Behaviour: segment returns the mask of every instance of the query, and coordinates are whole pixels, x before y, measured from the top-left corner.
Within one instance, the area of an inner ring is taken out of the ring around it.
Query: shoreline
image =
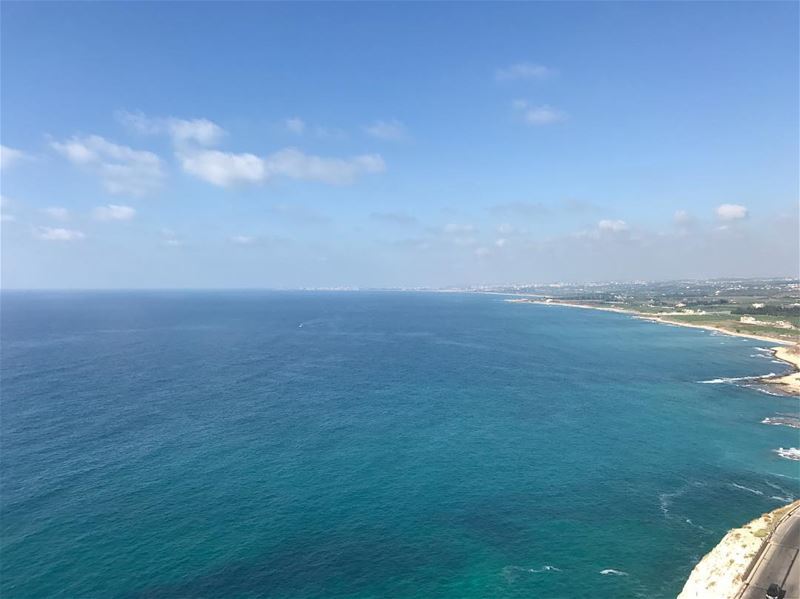
[[[755,567],[762,561],[773,534],[782,523],[795,512],[800,511],[800,501],[795,501],[764,514],[740,527],[729,530],[721,540],[695,565],[677,599],[701,599],[713,596],[722,599],[732,599],[742,597],[744,593],[753,582],[751,578]],[[762,590],[759,596],[764,597]]]
[[[505,300],[510,303],[529,303],[550,306],[561,306],[586,309],[591,309],[628,315],[632,317],[652,322],[710,331],[726,335],[764,341],[778,346],[769,348],[774,358],[790,366],[791,372],[779,375],[753,377],[754,382],[776,388],[789,396],[800,396],[800,345],[787,340],[761,335],[731,331],[712,325],[704,325],[672,320],[664,317],[622,308],[599,306],[554,300],[550,301],[522,297]]]

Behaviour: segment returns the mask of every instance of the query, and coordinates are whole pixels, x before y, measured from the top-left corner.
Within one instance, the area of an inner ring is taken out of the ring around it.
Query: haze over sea
[[[551,306],[510,304],[493,295],[369,292],[4,292],[2,296],[2,597],[246,598],[489,597],[675,597],[696,561],[729,529],[798,496],[798,464],[775,455],[774,448],[796,445],[797,430],[761,424],[763,418],[797,411],[797,401],[727,384],[699,384],[708,380],[784,371],[754,341],[637,320],[624,315]]]

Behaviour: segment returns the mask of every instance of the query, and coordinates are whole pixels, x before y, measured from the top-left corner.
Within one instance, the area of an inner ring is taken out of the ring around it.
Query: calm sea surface
[[[775,455],[774,448],[797,445],[797,430],[761,424],[762,418],[798,411],[797,401],[727,384],[703,384],[698,381],[785,371],[751,341],[644,322],[621,315],[561,307],[509,304],[497,296],[456,294],[267,292],[39,293],[5,292],[2,296],[2,394],[0,428],[0,597],[11,598],[259,598],[568,598],[675,597],[694,564],[728,529],[798,496],[798,464]]]

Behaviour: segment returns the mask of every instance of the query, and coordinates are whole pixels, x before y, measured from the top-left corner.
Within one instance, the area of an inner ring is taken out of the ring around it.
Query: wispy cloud
[[[447,223],[442,229],[444,233],[451,234],[457,234],[472,233],[477,231],[477,229],[474,225],[470,224],[454,223]]]
[[[60,207],[48,207],[40,210],[40,212],[53,219],[63,221],[69,220],[70,216],[70,212],[66,208]]]
[[[300,135],[304,133],[306,129],[306,123],[301,119],[297,117],[293,117],[285,120],[284,123],[286,129],[293,133]]]
[[[539,80],[547,78],[555,74],[555,70],[542,65],[528,62],[521,62],[506,67],[497,69],[495,73],[495,78],[499,81],[532,80]]]
[[[224,152],[216,150],[206,150],[186,153],[179,155],[179,160],[184,171],[210,183],[224,187],[239,183],[254,183],[264,181],[268,176],[263,159],[253,154],[246,153],[238,154]]]
[[[598,230],[603,231],[616,233],[623,232],[629,230],[628,224],[623,220],[617,220],[603,219],[598,222],[597,225]]]
[[[136,214],[136,210],[129,206],[122,205],[108,204],[109,205],[96,207],[92,213],[93,219],[100,221],[125,221],[133,219]]]
[[[549,125],[567,120],[567,114],[563,111],[548,105],[533,105],[525,100],[515,100],[512,104],[513,109],[517,113],[524,123],[533,126],[538,126]]]
[[[550,209],[542,203],[536,202],[525,202],[518,201],[514,202],[508,202],[494,205],[490,208],[493,213],[506,217],[523,218],[529,218],[542,216],[549,213]]]
[[[184,243],[178,236],[175,231],[169,228],[162,228],[160,232],[161,242],[162,245],[168,247],[180,247],[184,245]]]
[[[230,242],[237,245],[250,245],[255,244],[256,238],[252,236],[242,235],[235,235],[230,238]]]
[[[372,123],[364,128],[367,134],[378,139],[389,141],[403,141],[408,140],[410,136],[406,127],[403,123],[396,119],[386,121],[379,120]]]
[[[717,207],[716,212],[717,216],[720,220],[728,222],[745,219],[748,215],[748,211],[745,206],[736,204],[722,204]]]
[[[40,240],[51,241],[62,241],[66,242],[77,241],[84,239],[86,235],[82,232],[77,230],[63,228],[43,227],[38,227],[34,229],[34,236]]]
[[[385,171],[385,164],[381,156],[376,154],[361,155],[345,159],[320,157],[306,154],[296,149],[290,148],[270,154],[264,160],[268,172],[274,176],[285,176],[290,178],[312,180],[333,184],[345,184],[352,183],[359,175],[380,173]]]
[[[419,222],[416,217],[400,212],[374,212],[370,214],[370,219],[380,222],[394,225],[407,226],[417,225]]]
[[[381,156],[376,154],[362,155],[344,159],[320,157],[306,154],[294,148],[288,148],[263,157],[248,153],[235,154],[214,150],[187,152],[178,155],[184,171],[215,185],[225,187],[240,183],[260,183],[275,177],[285,177],[293,179],[315,181],[337,185],[353,183],[360,175],[380,173],[385,170],[385,164]]]
[[[182,119],[174,117],[158,118],[149,117],[140,112],[117,111],[116,116],[121,123],[130,129],[139,133],[148,135],[165,133],[170,136],[174,144],[179,145],[194,143],[205,146],[211,146],[217,144],[225,134],[224,129],[212,121],[204,118],[190,119]]]
[[[159,187],[164,177],[161,160],[156,154],[148,151],[137,150],[111,142],[98,135],[76,136],[62,142],[54,141],[49,145],[72,163],[92,170],[100,177],[106,190],[114,194],[124,194],[138,196],[144,195]]]
[[[690,225],[694,220],[691,214],[684,210],[677,210],[673,216],[673,222],[680,227],[684,227]]]
[[[0,144],[0,169],[5,169],[18,163],[26,158],[27,154],[23,151],[6,146]]]
[[[246,183],[252,184],[265,182],[276,177],[315,181],[336,185],[352,183],[361,175],[379,173],[385,171],[385,164],[381,156],[376,154],[367,154],[344,158],[331,158],[311,155],[295,148],[287,148],[262,156],[247,152],[230,152],[208,148],[217,144],[226,133],[221,127],[207,119],[150,118],[140,113],[119,112],[116,117],[132,128],[145,133],[168,133],[174,142],[176,157],[183,171],[209,183],[222,187]],[[297,117],[285,120],[285,125],[296,133],[302,133],[306,128],[306,123]]]

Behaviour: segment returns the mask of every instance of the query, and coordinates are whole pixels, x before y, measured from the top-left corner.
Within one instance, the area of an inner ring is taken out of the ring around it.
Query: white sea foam
[[[775,373],[768,373],[768,374],[756,376],[734,377],[726,377],[707,380],[697,382],[705,384],[718,384],[735,383],[741,381],[755,380],[770,377],[779,376]]]
[[[800,449],[792,447],[793,448],[785,448],[781,447],[773,451],[781,457],[792,460],[800,461]]]
[[[605,569],[600,571],[600,574],[604,575],[625,576],[630,575],[626,572],[614,569]]]
[[[767,417],[762,420],[761,423],[776,426],[787,426],[793,428],[800,428],[800,419],[794,416],[777,416],[773,417]]]
[[[549,565],[545,565],[541,568],[537,569],[529,569],[529,572],[535,573],[553,571],[558,572],[562,571],[560,569],[554,566]]]
[[[783,503],[789,503],[793,501],[793,497],[789,497],[771,496],[771,500],[772,499],[779,501]]]
[[[775,397],[786,397],[786,395],[785,394],[777,393],[771,391],[767,389],[760,387],[754,387],[756,391]]]
[[[758,490],[742,485],[735,483],[731,483],[730,486],[742,490],[758,495],[764,495],[764,493]]]
[[[506,576],[510,576],[519,573],[523,573],[534,574],[550,572],[561,572],[561,570],[554,566],[547,564],[539,568],[532,568],[514,565],[503,567],[503,574]]]

